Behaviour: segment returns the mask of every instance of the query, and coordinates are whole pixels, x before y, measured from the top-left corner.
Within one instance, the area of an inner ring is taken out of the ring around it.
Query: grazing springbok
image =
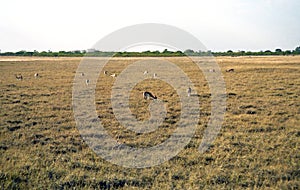
[[[187,90],[188,97],[192,96],[191,95],[192,89],[189,87]]]
[[[232,69],[227,69],[226,72],[234,72],[234,69],[230,68]]]
[[[146,91],[144,92],[143,93],[143,98],[146,99],[150,99],[153,100],[158,98],[151,93],[147,91]]]
[[[16,75],[15,76],[18,81],[19,80],[23,80],[23,76],[20,74]]]
[[[89,79],[86,79],[86,85],[89,85],[90,81]]]
[[[34,75],[35,78],[38,78],[39,76],[38,72],[37,74],[36,72]]]
[[[144,72],[144,75],[148,74],[148,71],[146,69]]]

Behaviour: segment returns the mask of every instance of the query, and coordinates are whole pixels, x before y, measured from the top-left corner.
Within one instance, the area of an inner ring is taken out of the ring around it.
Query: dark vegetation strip
[[[256,52],[248,51],[236,51],[229,50],[225,52],[213,52],[209,50],[207,51],[196,51],[189,49],[185,50],[184,52],[180,51],[170,51],[166,49],[162,52],[158,51],[131,52],[111,52],[101,51],[94,49],[87,50],[65,51],[51,52],[53,51],[26,51],[24,50],[16,52],[0,52],[0,56],[28,56],[51,57],[81,57],[85,56],[94,57],[148,57],[171,57],[194,56],[212,56],[210,55],[217,56],[252,56],[285,55],[300,55],[300,46],[292,50],[286,50],[276,49],[273,51],[269,50]]]

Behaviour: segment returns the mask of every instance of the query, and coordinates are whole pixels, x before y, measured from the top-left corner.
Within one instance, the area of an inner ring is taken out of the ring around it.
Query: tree
[[[286,50],[284,53],[283,51],[284,55],[291,55],[292,53],[292,51],[290,50]]]
[[[15,55],[18,56],[23,56],[27,53],[26,52],[25,50],[23,50],[16,52]]]
[[[278,55],[283,55],[283,51],[281,49],[277,48],[276,50],[275,48],[275,54]]]
[[[165,54],[169,54],[171,52],[167,50],[169,49],[166,49],[161,53]]]
[[[300,46],[298,47],[296,47],[294,52],[296,53],[294,54],[300,54]]]
[[[263,54],[266,55],[272,55],[272,52],[270,50],[266,50],[266,52],[265,50]]]
[[[184,51],[184,54],[189,55],[193,55],[194,54],[194,50],[190,49],[188,49]]]

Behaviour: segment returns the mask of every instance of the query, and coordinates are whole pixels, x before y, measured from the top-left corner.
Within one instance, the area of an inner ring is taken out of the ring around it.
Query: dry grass
[[[79,188],[124,189],[237,189],[245,188],[254,189],[262,188],[279,189],[299,189],[300,173],[299,129],[300,113],[300,56],[286,57],[221,57],[217,59],[225,79],[228,97],[224,124],[213,146],[205,154],[200,154],[197,149],[199,145],[210,114],[210,95],[207,83],[204,78],[186,58],[165,58],[175,63],[184,70],[194,83],[201,103],[200,121],[195,134],[190,143],[175,157],[169,161],[155,167],[142,169],[129,169],[114,165],[97,156],[83,141],[75,125],[72,107],[72,84],[80,58],[20,58],[16,57],[0,58],[0,104],[1,108],[0,115],[0,184],[3,189],[30,189],[34,188],[49,189]],[[101,74],[96,91],[96,105],[98,114],[109,133],[123,143],[139,147],[146,147],[161,143],[172,133],[176,126],[180,109],[176,92],[164,82],[150,79],[138,84],[131,93],[130,104],[133,114],[140,120],[149,118],[148,106],[150,101],[143,100],[141,94],[142,90],[150,90],[167,104],[168,111],[166,120],[158,130],[149,134],[136,134],[120,126],[114,117],[109,100],[113,78]],[[137,60],[132,58],[115,58],[104,68],[109,71],[118,73],[128,65]],[[24,76],[24,81],[17,81],[13,75],[20,73]],[[35,79],[33,74],[38,71],[40,78]],[[224,70],[234,68],[235,72],[228,73]]]

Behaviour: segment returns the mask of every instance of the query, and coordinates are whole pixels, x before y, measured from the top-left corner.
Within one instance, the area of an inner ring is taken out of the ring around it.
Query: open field
[[[203,75],[188,58],[163,58],[175,63],[189,76],[195,87],[192,92],[198,94],[200,105],[200,120],[195,134],[189,144],[176,156],[163,164],[149,168],[140,169],[124,168],[110,163],[95,154],[85,143],[76,127],[72,104],[72,87],[77,68],[81,59],[77,58],[0,57],[0,188],[5,189],[65,189],[69,188],[102,189],[265,189],[300,189],[300,152],[299,148],[300,126],[300,56],[271,56],[269,57],[217,57],[226,84],[227,98],[227,108],[222,128],[212,147],[202,155],[197,151],[210,115],[210,92]],[[120,142],[136,147],[150,147],[161,143],[169,137],[176,127],[181,110],[178,96],[172,87],[164,82],[150,78],[136,85],[130,94],[130,109],[135,117],[140,120],[148,119],[150,115],[147,109],[149,102],[141,97],[142,91],[150,90],[167,104],[167,114],[165,120],[158,130],[147,134],[137,134],[120,126],[112,111],[110,100],[110,90],[115,79],[101,73],[97,84],[95,100],[97,113],[110,135]],[[104,68],[111,73],[118,73],[135,61],[144,58],[114,58]],[[16,80],[15,74],[22,74],[24,80]],[[235,72],[224,72],[232,67]],[[33,77],[36,72],[41,76],[37,78]]]

